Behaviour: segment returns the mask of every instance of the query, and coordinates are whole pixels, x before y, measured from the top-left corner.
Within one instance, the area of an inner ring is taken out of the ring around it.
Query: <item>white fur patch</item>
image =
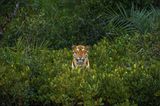
[[[79,51],[79,48],[75,49],[78,51]]]

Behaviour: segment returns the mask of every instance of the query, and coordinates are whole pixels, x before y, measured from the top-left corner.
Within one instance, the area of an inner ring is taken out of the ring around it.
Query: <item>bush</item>
[[[154,33],[159,33],[159,28],[160,24],[159,22],[160,18],[159,9],[155,9],[151,7],[140,9],[136,6],[136,2],[134,6],[129,3],[129,8],[125,7],[124,3],[118,3],[114,4],[115,2],[114,0],[110,1],[100,0],[99,1],[95,0],[91,0],[87,1],[83,0],[72,2],[69,0],[62,2],[63,1],[49,0],[45,1],[41,0],[40,1],[34,0],[36,1],[31,2],[28,7],[21,7],[18,13],[17,17],[14,18],[11,23],[7,26],[6,31],[4,34],[3,43],[10,46],[15,46],[16,42],[19,37],[25,37],[28,42],[34,42],[34,40],[39,41],[36,43],[40,43],[46,40],[50,43],[48,46],[56,49],[67,47],[69,48],[72,44],[86,44],[93,45],[102,38],[106,37],[111,40],[118,36],[125,34],[134,34],[136,32],[143,34]],[[152,2],[152,0],[147,0],[148,2]],[[128,0],[125,2],[128,3]]]
[[[98,43],[93,46],[90,50],[89,57],[91,64],[91,69],[89,70],[80,69],[72,70],[71,65],[72,56],[70,50],[65,49],[61,50],[50,50],[43,46],[39,47],[35,44],[26,44],[22,39],[17,42],[16,47],[6,47],[0,49],[0,77],[0,95],[2,99],[0,101],[1,105],[13,105],[17,103],[27,105],[69,105],[67,106],[74,105],[83,104],[86,106],[103,105],[128,106],[134,106],[138,105],[145,106],[159,106],[160,103],[158,93],[160,89],[159,57],[153,49],[159,50],[159,46],[156,46],[160,40],[158,36],[154,36],[150,35],[140,36],[138,35],[132,36],[127,35],[125,36],[118,37],[115,41],[111,42],[106,39],[105,38]]]

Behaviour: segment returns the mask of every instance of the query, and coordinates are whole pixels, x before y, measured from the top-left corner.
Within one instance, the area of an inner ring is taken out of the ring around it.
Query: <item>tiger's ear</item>
[[[89,51],[90,47],[91,46],[86,45],[88,46],[85,46],[86,50]]]

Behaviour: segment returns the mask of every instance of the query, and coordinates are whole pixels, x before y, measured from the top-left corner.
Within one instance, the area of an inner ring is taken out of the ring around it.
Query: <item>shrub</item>
[[[53,104],[56,105],[74,105],[83,104],[87,106],[102,105],[129,106],[133,105],[134,106],[138,105],[145,106],[159,106],[160,103],[158,94],[160,87],[159,62],[159,58],[152,49],[160,49],[156,46],[159,40],[159,37],[150,35],[140,36],[139,35],[131,36],[127,35],[125,36],[118,37],[115,41],[111,42],[106,39],[105,38],[91,48],[89,53],[89,57],[91,64],[91,70],[86,70],[80,69],[72,70],[70,65],[71,65],[72,56],[70,50],[65,49],[59,50],[50,50],[46,48],[42,44],[41,48],[34,44],[26,44],[22,39],[17,42],[16,47],[6,47],[0,49],[0,74],[0,94],[3,99],[1,99],[1,105],[12,105],[17,103],[27,105]]]

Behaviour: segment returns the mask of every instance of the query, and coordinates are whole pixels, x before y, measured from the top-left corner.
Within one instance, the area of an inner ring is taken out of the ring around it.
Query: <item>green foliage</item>
[[[135,106],[139,105],[144,106],[159,106],[160,103],[158,94],[160,87],[160,79],[159,66],[160,68],[159,60],[160,58],[153,49],[159,50],[158,44],[159,40],[158,36],[147,35],[143,36],[137,35],[133,36],[126,35],[117,38],[114,42],[110,42],[105,38],[91,48],[89,53],[89,57],[91,64],[91,69],[78,69],[72,70],[71,67],[72,55],[71,50],[64,49],[62,50],[49,50],[45,47],[45,43],[40,46],[33,44],[27,43],[26,45],[25,39],[21,39],[17,42],[15,47],[6,47],[0,49],[0,90],[0,95],[3,99],[0,100],[0,104],[10,105],[21,102],[26,105],[31,105],[35,103],[42,104],[40,103],[46,104],[59,105],[61,104],[67,106],[82,104],[86,106],[103,105],[107,103],[111,105],[118,106]]]
[[[17,17],[14,18],[11,23],[7,26],[6,31],[4,34],[3,43],[10,46],[15,46],[16,42],[19,37],[23,37],[30,42],[34,42],[33,39],[35,39],[39,42],[47,40],[49,43],[49,47],[58,49],[60,48],[69,47],[73,44],[88,44],[93,45],[103,37],[107,37],[111,40],[118,36],[125,34],[133,34],[136,32],[143,34],[152,33],[158,33],[160,26],[160,15],[159,9],[155,9],[154,7],[148,7],[141,9],[134,3],[127,8],[124,4],[130,2],[127,0],[124,2],[126,3],[120,2],[115,3],[115,0],[109,1],[102,0],[91,0],[85,1],[87,0],[73,1],[69,0],[65,1],[49,0],[46,1],[42,0],[35,0],[28,3],[29,7],[22,7],[19,9]],[[149,0],[149,4],[153,0]]]
[[[145,106],[160,106],[160,74],[159,70],[160,64],[160,36],[160,10],[154,6],[159,6],[158,0],[108,0],[25,0],[17,0],[13,1],[3,0],[0,3],[0,38],[3,38],[0,42],[0,98],[0,105],[17,105],[21,106],[34,105],[77,106],[77,105],[92,106]],[[94,45],[90,48],[89,57],[91,65],[91,69],[71,69],[72,54],[70,47],[74,44],[85,44]],[[13,13],[18,2],[19,7],[16,13],[16,17]]]

